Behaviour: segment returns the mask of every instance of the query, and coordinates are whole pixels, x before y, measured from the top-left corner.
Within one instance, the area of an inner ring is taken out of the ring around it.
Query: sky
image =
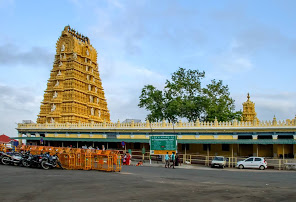
[[[53,64],[56,43],[64,27],[68,25],[89,38],[91,43],[98,53],[99,70],[112,122],[135,118],[144,121],[147,114],[145,110],[138,107],[141,90],[146,84],[151,84],[162,90],[167,79],[180,67],[205,71],[207,77],[201,81],[204,86],[213,79],[222,80],[224,84],[229,86],[231,96],[235,101],[236,110],[241,110],[243,102],[247,100],[248,91],[255,106],[259,120],[271,120],[275,115],[278,120],[293,119],[296,113],[296,94],[295,89],[296,57],[296,1],[260,0],[237,1],[219,0],[206,1],[202,0],[146,0],[84,0],[40,0],[0,0],[0,135],[17,136],[16,126],[23,120],[31,120],[36,122],[37,117]]]

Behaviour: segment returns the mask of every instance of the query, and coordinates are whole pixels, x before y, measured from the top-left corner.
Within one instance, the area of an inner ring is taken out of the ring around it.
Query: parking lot
[[[57,169],[49,170],[27,168],[21,167],[0,165],[1,180],[0,187],[0,201],[132,201],[167,201],[171,200],[178,201],[194,201],[198,200],[217,201],[225,200],[238,201],[296,201],[296,171],[254,170],[222,169],[214,169],[202,167],[193,169],[187,168],[166,169],[159,166],[150,167],[146,166],[140,167],[131,166],[129,167],[125,166],[120,173],[111,173],[96,171],[70,170],[61,170]]]

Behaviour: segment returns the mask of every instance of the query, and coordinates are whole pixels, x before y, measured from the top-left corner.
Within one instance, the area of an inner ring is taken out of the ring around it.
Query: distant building
[[[10,144],[12,142],[19,142],[13,139],[9,139],[11,138],[7,136],[8,135],[3,134],[1,135],[0,136],[0,144]]]
[[[31,120],[23,120],[22,123],[25,124],[32,124],[35,123]]]
[[[123,123],[132,123],[130,122],[134,121],[134,123],[141,123],[141,120],[139,119],[127,119],[122,122]]]

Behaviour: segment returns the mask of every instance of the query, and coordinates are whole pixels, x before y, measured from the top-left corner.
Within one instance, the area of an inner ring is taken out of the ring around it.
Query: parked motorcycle
[[[41,166],[41,162],[44,156],[45,155],[40,154],[42,155],[36,155],[28,154],[28,156],[26,159],[25,157],[22,163],[23,163],[23,166],[28,167],[32,167],[39,168]]]
[[[30,162],[33,155],[30,154],[30,151],[28,151],[24,153],[22,157],[22,162],[21,162],[24,167],[30,167],[30,163],[28,162]]]
[[[44,169],[54,168],[57,167],[57,164],[60,168],[64,169],[63,168],[61,164],[57,155],[58,154],[56,154],[52,156],[48,153],[46,153],[42,159],[41,163],[41,167]]]
[[[22,155],[23,154],[14,152],[11,152],[7,153],[3,153],[2,156],[1,160],[2,164],[6,165],[10,164],[15,165],[22,165]]]
[[[5,153],[1,151],[0,152],[0,163],[2,163],[2,157],[3,157]]]

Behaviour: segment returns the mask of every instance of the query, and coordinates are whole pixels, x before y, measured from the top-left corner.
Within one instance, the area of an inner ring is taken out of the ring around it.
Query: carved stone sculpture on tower
[[[55,90],[53,97],[53,98],[57,98],[58,94]]]
[[[57,79],[57,83],[56,81],[55,87],[59,86],[59,81]]]
[[[92,117],[94,114],[94,110],[95,109],[91,108],[91,113]]]
[[[63,43],[61,47],[61,52],[65,51],[65,45]]]
[[[51,109],[51,113],[52,112],[56,110],[56,106],[57,105],[53,104]]]
[[[77,58],[77,53],[75,51],[73,54],[73,59],[76,60]]]

